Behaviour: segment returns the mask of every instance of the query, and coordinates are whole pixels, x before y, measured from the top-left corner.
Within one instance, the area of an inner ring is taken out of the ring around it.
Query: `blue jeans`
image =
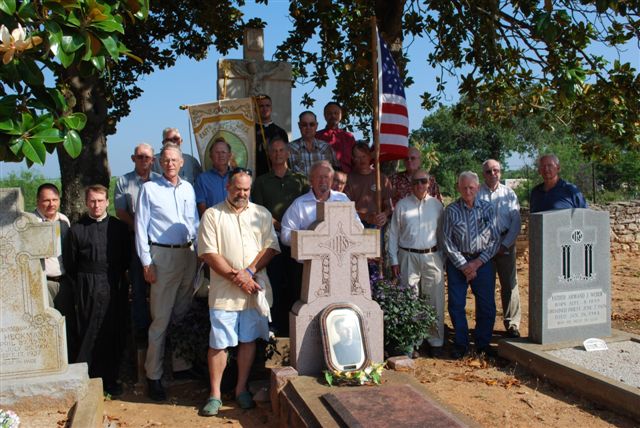
[[[496,315],[495,296],[495,271],[492,262],[483,264],[478,270],[476,278],[471,281],[471,288],[475,298],[476,325],[475,332],[475,340],[476,348],[481,349],[490,345]],[[448,288],[448,311],[454,327],[455,333],[454,343],[457,347],[469,349],[468,326],[465,311],[466,299],[468,283],[463,272],[457,269],[451,262],[447,260]]]

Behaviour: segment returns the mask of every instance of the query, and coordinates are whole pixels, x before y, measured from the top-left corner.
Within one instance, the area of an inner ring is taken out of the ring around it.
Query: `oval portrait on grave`
[[[209,155],[210,148],[214,141],[220,137],[222,137],[230,145],[232,154],[230,161],[231,168],[239,167],[248,168],[248,150],[244,142],[235,134],[226,130],[220,130],[211,138],[207,144],[205,154],[206,152],[206,158],[204,162],[203,168],[205,171],[211,169],[212,165],[211,157]]]
[[[368,346],[364,332],[364,324],[362,314],[356,306],[346,303],[329,305],[321,314],[321,328],[325,358],[328,367],[333,370],[351,371],[360,369],[368,364]]]

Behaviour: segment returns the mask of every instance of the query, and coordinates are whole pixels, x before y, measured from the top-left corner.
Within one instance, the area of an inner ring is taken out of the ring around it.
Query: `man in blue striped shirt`
[[[496,313],[494,293],[495,289],[495,271],[491,260],[499,248],[500,240],[495,214],[490,203],[475,198],[479,187],[479,178],[474,172],[465,171],[458,177],[458,187],[461,197],[445,208],[442,232],[442,241],[447,258],[448,290],[448,310],[455,330],[454,349],[451,355],[457,359],[464,357],[469,349],[468,326],[465,311],[467,290],[469,283],[476,300],[476,316],[475,343],[478,353],[493,354],[490,344]]]
[[[139,194],[135,218],[136,248],[143,267],[144,278],[150,285],[150,307],[152,320],[148,335],[148,345],[145,368],[149,389],[149,397],[155,401],[164,401],[166,397],[162,384],[164,348],[167,328],[171,320],[179,322],[189,309],[192,295],[191,285],[196,271],[197,256],[194,249],[199,221],[193,188],[189,182],[180,178],[178,174],[184,162],[179,146],[167,142],[161,152],[160,163],[164,172],[162,176],[144,183]],[[173,361],[174,378],[188,374],[192,364],[174,356]]]

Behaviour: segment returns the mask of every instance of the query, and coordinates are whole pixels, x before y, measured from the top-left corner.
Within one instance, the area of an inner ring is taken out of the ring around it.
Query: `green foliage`
[[[427,303],[427,298],[419,295],[415,288],[407,285],[397,284],[387,280],[378,278],[372,278],[372,297],[380,306],[384,313],[384,338],[385,348],[389,350],[411,350],[429,337],[431,330],[436,323],[437,317],[434,307]]]
[[[92,76],[105,77],[111,65],[130,53],[121,40],[126,25],[133,24],[137,20],[146,18],[149,8],[148,0],[119,1],[115,0],[73,0],[62,2],[52,0],[41,2],[26,0],[15,2],[4,1],[0,6],[4,13],[0,19],[3,43],[0,51],[4,52],[0,73],[3,83],[0,94],[0,161],[20,161],[25,159],[28,165],[45,163],[47,153],[51,153],[60,142],[71,157],[77,157],[83,145],[79,133],[85,126],[87,118],[84,112],[74,111],[76,101],[68,82],[60,78],[71,69],[77,78]],[[53,75],[56,82],[48,82],[42,70]]]
[[[32,212],[36,209],[37,189],[42,183],[50,182],[59,187],[60,185],[60,180],[58,179],[51,180],[45,179],[43,175],[39,173],[27,170],[22,170],[20,174],[10,173],[7,177],[0,180],[0,187],[8,188],[10,187],[17,188],[21,188],[24,200],[24,208],[25,212]]]
[[[370,16],[377,15],[378,26],[394,53],[402,70],[409,60],[402,48],[403,37],[423,37],[432,43],[426,55],[427,64],[440,71],[432,91],[422,95],[424,109],[433,109],[443,99],[448,77],[456,79],[462,101],[455,111],[472,123],[480,124],[489,121],[508,128],[514,125],[514,119],[541,114],[546,128],[568,125],[574,134],[594,133],[608,138],[611,144],[621,150],[640,150],[640,80],[638,72],[631,64],[617,60],[609,62],[597,54],[602,49],[636,49],[640,32],[640,3],[619,0],[597,1],[536,2],[439,0],[426,2],[417,1],[381,0],[364,2],[291,0],[290,12],[294,27],[289,36],[279,47],[277,58],[292,62],[296,81],[324,88],[331,73],[336,76],[335,99],[344,105],[352,123],[365,132],[369,132],[372,107],[370,37]],[[591,140],[579,141],[584,153],[598,159],[609,159],[610,151]],[[314,103],[309,90],[301,101],[308,106]],[[404,76],[406,85],[412,84],[411,76]]]
[[[325,380],[329,386],[340,385],[349,385],[353,386],[368,385],[380,385],[382,374],[385,368],[385,363],[375,363],[360,370],[342,371],[337,370],[333,371],[327,370],[323,372]]]

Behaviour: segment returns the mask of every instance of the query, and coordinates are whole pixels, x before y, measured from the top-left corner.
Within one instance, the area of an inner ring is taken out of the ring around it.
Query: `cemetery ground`
[[[442,401],[482,426],[538,426],[542,427],[575,426],[605,427],[609,426],[628,427],[637,426],[637,422],[607,410],[592,402],[528,373],[520,367],[503,359],[490,359],[486,361],[471,358],[461,361],[452,361],[446,356],[440,359],[432,359],[425,355],[416,360],[415,369],[411,372],[428,390]],[[277,426],[277,421],[268,402],[258,403],[258,408],[248,411],[240,410],[229,396],[225,401],[219,417],[205,418],[196,415],[208,394],[208,385],[194,381],[169,384],[167,389],[169,400],[160,404],[149,401],[142,389],[134,389],[133,382],[125,378],[125,395],[105,402],[106,427],[153,427],[168,426],[189,428],[223,426],[266,427]],[[612,327],[640,335],[640,265],[636,254],[612,255]],[[65,426],[66,412],[20,414],[25,426]],[[527,335],[528,283],[528,261],[525,255],[518,260],[519,279],[524,315],[521,326],[522,335]],[[503,331],[498,303],[498,315],[494,331],[494,339],[498,341]],[[473,298],[468,295],[467,314],[473,319]],[[384,409],[380,409],[380,415],[384,415]]]

